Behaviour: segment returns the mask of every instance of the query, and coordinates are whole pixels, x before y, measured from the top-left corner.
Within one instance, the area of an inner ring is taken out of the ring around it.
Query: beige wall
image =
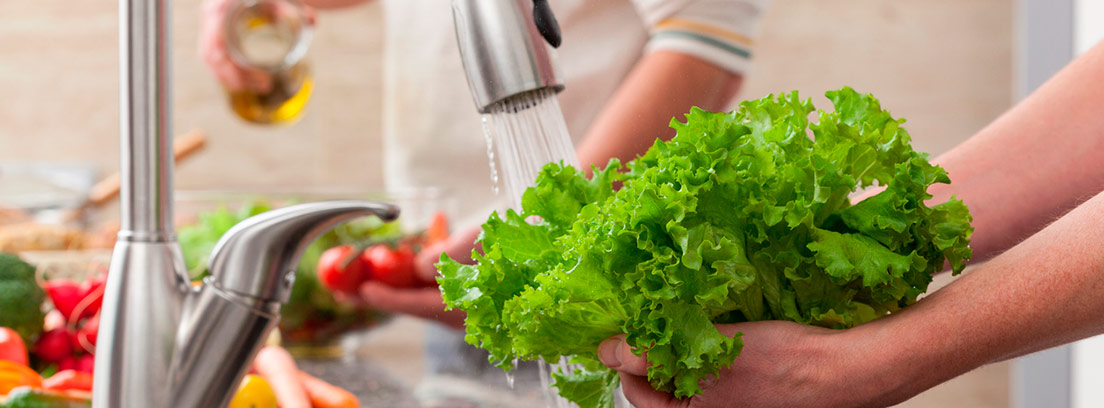
[[[789,0],[774,2],[768,11],[754,69],[741,96],[751,98],[796,88],[826,109],[823,91],[846,84],[877,95],[895,115],[907,118],[918,149],[939,153],[977,130],[1008,106],[1010,95],[1011,0],[853,1]],[[182,132],[199,126],[211,136],[208,150],[177,169],[177,184],[180,189],[287,188],[315,185],[371,187],[380,185],[379,156],[381,69],[381,15],[378,4],[320,16],[318,35],[311,56],[319,87],[302,122],[287,128],[255,127],[236,120],[226,106],[221,90],[196,57],[196,27],[199,0],[174,1],[175,130]],[[0,160],[83,161],[107,172],[117,169],[118,102],[116,11],[114,1],[0,1],[0,86],[6,96],[0,104]]]
[[[198,127],[208,131],[209,148],[177,169],[177,185],[180,189],[281,188],[316,185],[361,186],[380,185],[379,147],[381,75],[381,34],[379,5],[322,15],[310,61],[319,78],[315,95],[303,120],[288,128],[253,127],[236,119],[228,109],[222,91],[196,56],[196,47],[199,0],[174,1],[174,127],[179,133]],[[0,160],[84,161],[106,172],[118,169],[117,12],[115,1],[0,1],[0,86],[6,93],[0,104]]]
[[[753,70],[741,96],[747,98],[796,89],[823,109],[830,109],[830,103],[821,96],[827,90],[849,85],[860,91],[874,93],[895,116],[907,118],[906,126],[913,136],[916,149],[938,154],[974,133],[1006,109],[1011,101],[1012,0],[853,1],[833,0],[773,1],[767,14]]]

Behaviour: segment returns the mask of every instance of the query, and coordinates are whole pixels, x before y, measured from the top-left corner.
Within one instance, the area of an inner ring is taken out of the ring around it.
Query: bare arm
[[[898,398],[910,396],[983,364],[1016,357],[1104,332],[1104,260],[1104,193],[1101,193],[1031,238],[950,285],[894,316],[854,329],[853,338],[866,338],[865,343],[891,345],[873,362],[882,367],[899,367],[907,371],[906,375],[898,375],[895,386]]]
[[[627,161],[645,152],[658,139],[670,139],[675,133],[667,126],[672,117],[681,117],[693,106],[715,111],[725,109],[728,103],[735,95],[742,81],[741,76],[695,57],[675,52],[657,51],[644,56],[637,64],[612,97],[590,128],[577,150],[580,163],[603,166],[611,158],[615,157]]]
[[[1104,188],[1104,57],[1103,42],[1072,63],[1026,99],[966,142],[938,158],[936,162],[948,170],[953,185],[937,185],[931,189],[937,203],[954,194],[966,202],[974,216],[975,233],[972,242],[976,260],[986,259],[1014,245]]]
[[[888,406],[984,364],[1016,357],[1104,332],[1104,218],[1104,113],[1104,45],[1098,45],[974,138],[940,158],[955,184],[932,189],[937,202],[955,194],[964,199],[975,216],[975,246],[981,258],[993,258],[966,276],[900,312],[849,330],[832,331],[786,322],[758,322],[718,326],[724,333],[744,332],[745,348],[732,367],[704,386],[706,393],[692,397],[697,406],[733,406],[735,401],[754,406]],[[627,397],[640,406],[686,407],[692,403],[651,389],[644,378],[646,361],[629,353],[621,338],[612,338],[599,347],[599,355],[607,365],[620,371]]]

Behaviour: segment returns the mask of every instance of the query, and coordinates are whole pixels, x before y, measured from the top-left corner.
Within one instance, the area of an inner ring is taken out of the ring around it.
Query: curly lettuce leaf
[[[774,319],[842,329],[881,317],[912,304],[948,261],[956,274],[969,258],[970,215],[964,204],[956,199],[928,207],[930,185],[951,182],[944,170],[929,163],[926,155],[912,150],[908,133],[873,97],[845,88],[827,93],[836,110],[820,111],[794,93],[743,102],[733,113],[714,113],[694,108],[682,122],[671,121],[677,135],[670,141],[657,141],[648,152],[623,166],[615,160],[589,178],[581,171],[558,163],[548,164],[522,198],[522,210],[490,215],[479,241],[486,253],[473,252],[474,265],[464,265],[443,256],[438,266],[446,305],[467,311],[467,341],[490,351],[492,361],[509,370],[514,359],[557,361],[565,355],[586,363],[586,369],[555,373],[560,394],[585,407],[610,407],[617,376],[597,363],[597,344],[612,335],[624,333],[630,346],[648,352],[650,384],[684,398],[700,392],[699,381],[736,361],[743,339],[720,334],[714,324]],[[853,205],[848,195],[874,184],[885,190]]]

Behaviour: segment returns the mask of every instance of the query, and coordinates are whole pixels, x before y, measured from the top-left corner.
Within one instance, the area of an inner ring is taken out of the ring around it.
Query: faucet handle
[[[533,12],[534,22],[539,32],[546,41],[554,48],[558,48],[562,42],[562,37],[558,23],[547,0],[534,0],[534,8]]]
[[[323,233],[343,222],[356,217],[374,215],[388,222],[398,218],[399,208],[389,204],[367,201],[346,200],[306,203],[269,211],[249,218],[232,227],[217,243],[210,259],[209,268],[211,275],[208,282],[227,292],[261,301],[286,303],[289,297],[299,259],[311,242]]]

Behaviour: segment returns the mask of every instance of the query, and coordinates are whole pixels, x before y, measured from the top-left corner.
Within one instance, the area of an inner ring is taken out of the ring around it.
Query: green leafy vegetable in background
[[[331,247],[370,239],[379,240],[393,239],[401,235],[398,223],[385,223],[374,217],[367,217],[341,224],[318,238],[307,248],[301,258],[289,301],[281,309],[281,319],[279,325],[286,342],[316,342],[330,339],[342,331],[375,323],[383,317],[379,312],[369,309],[355,307],[337,302],[329,291],[320,285],[315,271],[322,252]],[[264,201],[255,201],[244,205],[234,211],[224,205],[210,211],[198,214],[196,223],[182,227],[178,230],[178,240],[181,245],[186,265],[193,279],[202,278],[207,272],[208,259],[218,240],[233,226],[249,217],[274,209],[271,203]]]
[[[34,344],[34,341],[42,331],[43,317],[42,304],[46,296],[45,291],[35,282],[35,268],[23,261],[15,255],[0,253],[0,327],[7,327],[17,332],[26,344]]]
[[[969,257],[970,215],[964,203],[954,199],[932,206],[925,205],[931,183],[950,183],[945,171],[911,148],[908,134],[874,97],[845,88],[826,93],[835,106],[835,112],[817,111],[817,122],[810,122],[813,104],[794,93],[743,102],[734,113],[712,113],[694,108],[683,123],[671,121],[678,135],[668,142],[659,141],[645,154],[623,167],[615,160],[589,178],[570,166],[548,164],[522,198],[522,213],[491,214],[479,239],[485,254],[474,253],[477,265],[463,265],[442,256],[440,282],[447,306],[467,311],[467,341],[485,348],[507,370],[515,358],[554,361],[569,355],[586,368],[556,375],[560,393],[584,406],[610,406],[617,377],[597,362],[596,348],[603,339],[624,332],[630,345],[648,352],[650,382],[656,388],[684,398],[700,392],[699,380],[732,363],[742,348],[741,338],[723,336],[713,324],[773,319],[843,329],[883,316],[915,302],[947,260],[957,274]],[[886,189],[852,206],[848,194],[876,183]]]

